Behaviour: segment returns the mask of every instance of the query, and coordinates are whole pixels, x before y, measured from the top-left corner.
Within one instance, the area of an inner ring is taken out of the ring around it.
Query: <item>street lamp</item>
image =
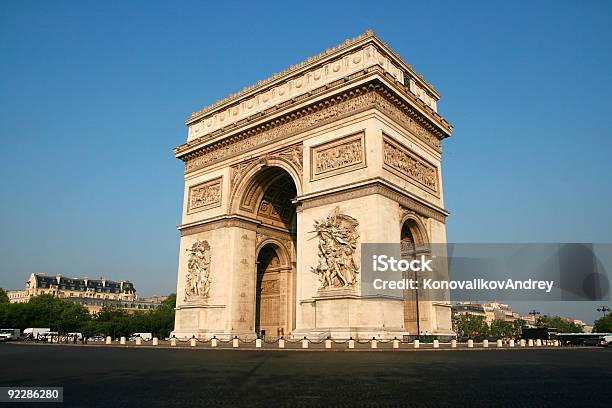
[[[532,315],[534,319],[534,326],[536,323],[536,316],[541,314],[540,313],[540,312],[534,309],[535,310],[530,311],[529,314],[530,315]]]
[[[606,306],[602,306],[598,308],[597,307],[597,311],[602,312],[604,318],[606,316],[606,312],[610,312],[612,310]]]

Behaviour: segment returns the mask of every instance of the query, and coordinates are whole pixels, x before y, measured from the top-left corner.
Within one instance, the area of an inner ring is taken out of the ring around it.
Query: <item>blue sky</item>
[[[231,4],[196,2],[51,2],[13,1],[0,4],[0,174],[4,184],[0,192],[0,286],[19,289],[30,271],[132,280],[142,295],[167,293],[175,290],[182,189],[182,163],[173,158],[171,149],[186,140],[185,118],[195,110],[371,28],[421,74],[434,84],[442,96],[438,111],[455,126],[454,136],[445,142],[443,168],[446,205],[451,214],[447,224],[449,242],[612,242],[611,128],[612,2],[377,2],[362,6],[355,2],[311,2],[288,8],[289,3]],[[581,308],[582,319],[597,315]]]

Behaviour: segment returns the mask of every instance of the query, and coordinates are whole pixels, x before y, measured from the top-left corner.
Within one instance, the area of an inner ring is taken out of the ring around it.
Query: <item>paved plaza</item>
[[[284,407],[333,406],[353,407],[418,406],[434,407],[451,406],[514,406],[518,407],[607,406],[612,397],[609,385],[612,374],[612,350],[593,348],[568,349],[460,350],[440,350],[401,352],[344,351],[340,352],[309,351],[217,350],[103,346],[0,344],[0,359],[3,368],[0,372],[0,386],[64,386],[64,407],[138,407],[277,406]]]

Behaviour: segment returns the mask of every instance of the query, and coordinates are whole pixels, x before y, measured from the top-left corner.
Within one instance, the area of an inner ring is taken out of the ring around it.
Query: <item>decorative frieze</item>
[[[388,137],[383,137],[383,166],[388,170],[398,175],[403,178],[407,177],[412,183],[439,197],[438,178],[438,168],[418,155]]]
[[[195,212],[217,207],[221,205],[222,192],[222,177],[218,177],[218,178],[201,183],[190,187],[188,197],[188,208],[187,213],[189,214]]]
[[[232,137],[207,146],[198,151],[185,156],[185,173],[189,173],[239,154],[250,151],[276,141],[338,119],[346,115],[353,114],[374,107],[378,108],[411,132],[419,139],[437,152],[441,152],[441,142],[439,136],[425,127],[416,117],[414,112],[408,112],[397,106],[375,90],[379,86],[372,86],[353,90],[349,93],[301,110],[293,113]]]
[[[197,301],[206,301],[210,296],[210,291],[212,280],[210,268],[211,263],[210,246],[208,242],[197,240],[187,252],[189,252],[188,265],[188,270],[186,280],[184,299],[186,302]]]
[[[318,265],[310,270],[317,274],[321,283],[321,289],[346,288],[355,288],[358,284],[359,263],[356,259],[356,252],[359,236],[357,229],[359,224],[357,220],[341,212],[337,206],[330,215],[323,219],[314,222],[314,231],[319,238],[318,249]]]
[[[366,167],[365,144],[364,132],[358,133],[360,134],[342,138],[338,140],[325,143],[311,148],[311,179],[312,181],[357,169]]]

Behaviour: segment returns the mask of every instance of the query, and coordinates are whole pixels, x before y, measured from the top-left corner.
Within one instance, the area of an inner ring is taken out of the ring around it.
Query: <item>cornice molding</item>
[[[444,223],[449,213],[443,209],[435,207],[430,204],[421,201],[408,195],[400,189],[380,179],[376,178],[362,184],[329,192],[323,192],[314,196],[303,196],[296,199],[300,204],[301,211],[311,208],[332,204],[348,200],[355,199],[375,194],[381,195],[399,203],[401,206],[411,210],[420,215],[427,218],[432,218],[440,222]]]

